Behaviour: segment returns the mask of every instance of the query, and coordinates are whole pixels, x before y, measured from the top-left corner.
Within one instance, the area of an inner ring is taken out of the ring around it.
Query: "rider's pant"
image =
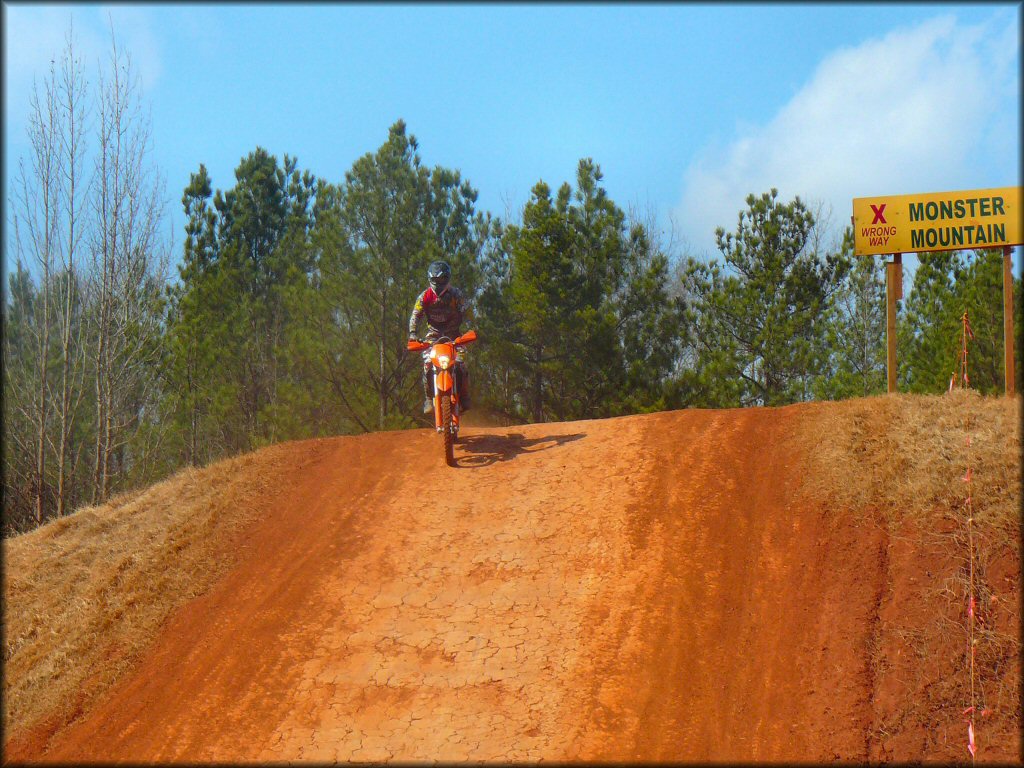
[[[430,359],[425,354],[424,358],[422,374],[422,379],[423,387],[426,399],[432,399],[433,395],[433,378],[431,374],[432,365]]]

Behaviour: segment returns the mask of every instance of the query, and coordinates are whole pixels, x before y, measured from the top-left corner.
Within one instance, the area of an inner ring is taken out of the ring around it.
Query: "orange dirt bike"
[[[459,429],[460,406],[457,379],[454,373],[456,367],[462,365],[459,355],[466,345],[478,339],[475,330],[471,330],[453,340],[445,336],[440,337],[433,343],[409,339],[408,350],[416,351],[430,350],[428,355],[432,365],[434,392],[433,402],[436,428],[443,438],[446,464],[454,466],[454,444],[457,438]]]

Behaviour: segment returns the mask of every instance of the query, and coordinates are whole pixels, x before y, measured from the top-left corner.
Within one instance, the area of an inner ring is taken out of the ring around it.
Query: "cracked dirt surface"
[[[242,561],[209,592],[177,612],[135,670],[90,711],[25,760],[53,761],[345,761],[782,760],[864,759],[873,687],[866,660],[885,567],[871,533],[838,528],[819,510],[796,503],[801,458],[789,449],[786,436],[805,411],[794,408],[675,412],[608,420],[464,430],[455,469],[444,468],[438,438],[428,431],[377,434],[291,444],[306,465],[276,507],[245,534]]]

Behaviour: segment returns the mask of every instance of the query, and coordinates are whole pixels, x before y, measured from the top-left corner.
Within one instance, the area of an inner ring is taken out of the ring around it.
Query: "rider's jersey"
[[[449,286],[440,297],[436,295],[432,288],[428,288],[418,296],[409,321],[409,336],[416,335],[418,320],[425,316],[428,327],[427,340],[431,341],[441,336],[446,336],[453,339],[459,334],[460,325],[469,315],[469,308],[462,292],[453,286]]]

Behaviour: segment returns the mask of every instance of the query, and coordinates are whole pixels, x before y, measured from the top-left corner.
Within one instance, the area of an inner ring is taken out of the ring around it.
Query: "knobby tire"
[[[445,458],[447,466],[454,466],[454,436],[452,432],[452,406],[450,394],[443,394],[440,398],[442,433],[444,444]]]

